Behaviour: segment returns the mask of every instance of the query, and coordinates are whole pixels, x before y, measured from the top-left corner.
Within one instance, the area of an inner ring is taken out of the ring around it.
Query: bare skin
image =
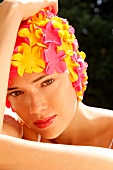
[[[67,170],[76,170],[74,169],[81,170],[96,170],[107,170],[105,169],[112,170],[113,168],[113,151],[109,149],[94,147],[87,147],[83,146],[83,147],[78,146],[60,145],[54,145],[29,141],[24,140],[16,138],[5,136],[7,135],[0,135],[0,150],[2,157],[1,155],[0,162],[0,169],[9,170],[18,170],[22,169],[27,170],[27,169],[32,170],[37,170],[37,168],[40,170],[51,170],[49,169],[60,170],[64,169]]]
[[[42,142],[53,143],[57,143],[74,145],[89,146],[93,146],[109,148],[113,149],[113,145],[111,143],[112,142],[113,136],[113,112],[105,109],[101,109],[90,107],[88,107],[82,103],[79,103],[83,105],[84,105],[84,109],[88,111],[87,112],[79,113],[76,118],[78,118],[76,122],[75,131],[73,132],[73,136],[68,136],[68,140],[64,138],[64,139],[60,136],[57,138],[53,140],[49,140],[42,138],[41,140]],[[25,134],[24,138],[28,140],[32,140],[37,141],[37,133],[36,133],[27,127],[25,129]],[[111,147],[110,148],[110,143],[111,145]],[[81,125],[80,123],[81,121]],[[31,136],[30,134],[31,132]],[[79,118],[80,117],[82,118]],[[30,135],[27,135],[28,134]]]
[[[0,160],[0,169],[10,170],[18,170],[22,169],[26,170],[30,169],[35,170],[38,168],[40,170],[48,170],[52,169],[57,170],[59,169],[72,170],[76,169],[81,170],[85,169],[86,170],[90,169],[91,170],[96,170],[94,169],[101,170],[99,169],[106,170],[109,166],[109,170],[113,170],[113,154],[112,150],[107,149],[103,149],[90,147],[80,147],[64,145],[54,145],[23,140],[5,135],[0,134],[0,153],[1,153]],[[46,7],[50,5],[54,6],[56,1],[34,1],[24,1],[15,1],[8,2],[10,1],[4,1],[0,6],[0,23],[3,23],[0,27],[0,85],[0,133],[2,132],[3,119],[4,115],[5,102],[7,90],[8,78],[10,66],[11,57],[13,52],[15,42],[18,28],[22,20],[38,12],[42,8]],[[7,25],[11,27],[7,29]]]
[[[1,105],[0,110],[0,131],[1,133],[3,122],[3,116],[5,105],[6,96],[7,90],[7,86],[9,73],[11,57],[12,55],[16,39],[18,29],[20,24],[22,20],[26,19],[30,16],[31,16],[35,14],[43,8],[45,8],[49,6],[51,6],[51,8],[56,14],[58,10],[58,2],[55,0],[42,0],[27,1],[17,0],[12,1],[8,0],[4,0],[0,5],[0,10],[1,14],[0,17],[0,21],[2,24],[0,28],[0,61],[1,59],[0,66],[0,79],[4,81],[0,81],[0,101]],[[10,25],[10,27],[9,28],[6,26]],[[12,28],[13,26],[13,30],[12,32]],[[32,4],[32,9],[31,7]],[[3,66],[5,65],[6,67]]]
[[[41,119],[43,118],[41,112],[40,114],[37,108],[39,108],[38,103],[38,98],[34,99],[32,96],[35,96],[36,90],[35,86],[29,86],[29,89],[35,89],[34,90],[34,94],[29,90],[27,89],[28,85],[29,78],[25,76],[25,79],[21,81],[20,77],[16,80],[15,78],[15,80],[11,87],[17,86],[18,88],[18,83],[15,82],[21,82],[21,84],[19,84],[19,90],[23,89],[22,88],[31,94],[32,99],[28,96],[26,96],[26,99],[30,98],[29,103],[25,104],[27,105],[25,110],[24,111],[25,106],[26,105],[22,105],[24,103],[22,101],[26,101],[23,97],[16,106],[15,102],[15,98],[13,100],[11,96],[9,96],[10,104],[11,102],[13,108],[18,114],[25,123],[31,128],[30,130],[32,133],[32,129],[34,131],[32,137],[30,137],[30,133],[24,132],[24,138],[27,139],[31,138],[31,141],[36,131],[36,133],[40,133],[42,137],[42,139],[53,139],[49,142],[57,143],[75,145],[80,145],[99,146],[109,148],[110,145],[113,137],[112,134],[113,120],[112,115],[112,111],[100,109],[93,108],[86,106],[81,103],[78,103],[77,106],[76,110],[69,110],[68,108],[72,108],[75,107],[76,103],[72,105],[69,105],[66,109],[67,112],[67,108],[68,109],[68,113],[66,114],[65,112],[65,108],[61,113],[65,114],[63,118],[61,119],[65,120],[66,115],[68,119],[70,119],[69,126],[65,125],[64,129],[62,129],[63,122],[62,122],[60,127],[58,128],[63,130],[61,131],[63,132],[59,132],[59,135],[53,136],[46,136],[47,133],[43,134],[42,134],[41,130],[37,130],[36,128],[31,126],[31,122],[28,122],[29,115],[26,114],[26,112],[29,113],[29,108],[31,108],[32,112],[31,111],[30,115],[34,113],[35,111],[37,115],[37,119]],[[76,97],[72,97],[68,100],[65,102],[65,97],[69,98],[70,96],[63,96],[60,93],[60,99],[62,96],[62,100],[58,104],[58,100],[55,100],[54,104],[55,103],[57,107],[61,108],[63,107],[60,103],[63,101],[65,104],[64,108],[71,99],[71,103],[76,100]],[[48,116],[52,116],[47,113],[51,113],[51,107],[50,105],[50,110],[46,111],[44,115],[44,117]],[[53,100],[54,96],[57,96],[57,92],[49,102],[48,98],[49,103]],[[74,94],[74,90],[70,87],[69,92],[70,94],[70,90],[71,88],[73,94]],[[64,84],[64,82],[60,81],[60,84]],[[61,93],[64,88],[64,86],[62,86],[62,88]],[[65,88],[64,95],[67,90]],[[30,120],[32,120],[32,116],[31,115]],[[59,87],[56,91],[60,89]],[[67,119],[65,123],[67,124]],[[52,115],[55,112],[53,111]],[[38,94],[38,96],[42,94]],[[21,105],[21,109],[19,106]],[[37,106],[36,108],[35,110],[35,106]],[[25,127],[27,127],[26,124]],[[22,17],[25,18],[27,17]],[[36,104],[35,102],[36,99]],[[32,103],[30,102],[33,101]],[[71,119],[70,117],[71,114]],[[36,141],[36,136],[35,139]]]
[[[19,138],[22,138],[23,134],[23,127],[21,123],[18,119],[16,119],[13,117],[9,115],[6,115],[5,113],[4,118],[3,126],[2,130],[2,134],[11,136]]]
[[[62,74],[55,73],[55,74],[47,76],[38,81],[36,81],[40,76],[44,75],[43,73],[37,74],[36,73],[30,74],[25,73],[23,77],[18,76],[13,80],[11,85],[8,91],[8,97],[11,104],[13,108],[17,113],[20,117],[26,124],[24,127],[24,138],[30,140],[37,141],[37,133],[41,134],[43,142],[48,142],[60,144],[75,145],[81,145],[102,147],[109,148],[111,144],[113,136],[113,111],[105,109],[101,109],[87,106],[80,102],[77,102],[76,95],[75,91],[66,73]],[[52,125],[44,129],[36,127],[32,122],[43,119],[55,115],[57,115]],[[27,129],[27,124],[30,128]],[[55,97],[57,94],[57,98]],[[28,134],[27,132],[28,129]]]

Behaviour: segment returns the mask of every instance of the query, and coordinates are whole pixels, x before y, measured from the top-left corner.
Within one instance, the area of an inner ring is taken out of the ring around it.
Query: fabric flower
[[[69,72],[70,80],[73,82],[77,81],[78,77],[77,73],[74,71],[74,68],[78,67],[80,65],[78,63],[72,60],[70,56],[68,56],[65,58],[64,59],[66,63],[66,67],[67,66]]]
[[[18,67],[18,73],[21,77],[22,76],[24,72],[29,73],[35,72],[38,73],[43,71],[45,67],[45,65],[44,61],[40,58],[42,54],[41,49],[42,51],[41,47],[36,46],[31,48],[28,44],[23,43],[20,49],[21,52],[23,48],[23,53],[18,53],[13,55],[12,60],[12,65]]]
[[[76,52],[77,51],[79,46],[78,43],[77,39],[75,39],[72,44],[73,46],[73,51]]]
[[[67,21],[68,20],[62,20],[58,17],[54,17],[54,21],[53,19],[52,23],[54,27],[59,29],[59,35],[61,38],[62,39],[68,43],[72,44],[75,38],[74,33],[74,29],[71,25],[70,27]]]
[[[44,52],[44,59],[46,63],[47,67],[46,65],[46,70],[45,70],[47,74],[53,74],[55,71],[59,73],[63,73],[66,69],[66,65],[64,61],[63,60],[63,59],[65,55],[64,51],[62,51],[56,52],[56,45],[54,43],[50,43],[48,49],[47,48]]]
[[[68,30],[70,26],[69,25],[66,19],[63,19],[59,17],[56,16],[52,18],[52,22],[54,27],[57,28],[59,28],[61,30]]]
[[[29,19],[28,22],[29,23],[36,24],[34,25],[41,26],[45,26],[49,20],[46,16],[46,14],[43,10],[42,12],[40,12],[37,14],[33,16],[31,16],[33,17]]]
[[[78,64],[79,64],[77,68],[76,66],[74,69],[74,72],[76,72],[78,76],[78,80],[72,83],[75,88],[79,102],[80,101],[83,99],[83,93],[86,89],[87,79],[88,78],[86,73],[87,65],[84,61],[80,55],[78,55],[78,54],[82,54],[84,57],[84,54],[79,52],[76,53],[78,53],[74,59],[74,57],[72,57],[75,62],[75,59]]]
[[[18,35],[21,37],[27,37],[29,40],[31,46],[35,45],[36,44],[42,47],[46,47],[42,42],[43,33],[41,28],[40,30],[40,28],[36,30],[31,23],[29,30],[28,28],[23,28],[19,30]]]
[[[83,51],[79,52],[79,45],[77,40],[75,36],[75,31],[73,27],[69,25],[69,23],[67,20],[57,16],[50,12],[46,9],[43,9],[35,15],[31,17],[25,21],[22,21],[21,25],[20,25],[16,41],[12,58],[11,65],[12,65],[10,70],[9,81],[8,85],[10,86],[12,78],[14,78],[18,75],[21,76],[25,73],[23,72],[29,73],[36,72],[34,73],[46,72],[46,74],[52,74],[55,72],[62,73],[67,72],[72,83],[74,88],[75,88],[77,97],[80,102],[83,98],[84,92],[86,90],[87,80],[88,79],[87,74],[87,68],[88,66],[86,62],[84,61],[86,56],[84,52]],[[10,102],[9,104],[7,99],[6,102],[7,107],[10,107]]]
[[[43,40],[44,44],[47,44],[53,42],[58,45],[61,45],[61,39],[58,34],[58,31],[59,29],[53,27],[52,22],[53,21],[48,22],[45,28],[44,30],[43,28],[44,36]]]
[[[8,84],[8,88],[11,84],[11,80],[17,76],[18,75],[17,71],[17,67],[15,67],[11,65],[10,70],[9,79]]]
[[[70,34],[75,34],[75,31],[73,27],[71,25],[68,30]]]
[[[86,55],[83,51],[79,52],[78,50],[78,54],[82,57],[83,61],[86,57]]]
[[[73,54],[73,46],[68,44],[64,41],[62,41],[62,45],[61,46],[57,46],[57,51],[63,50],[67,56],[72,56]]]

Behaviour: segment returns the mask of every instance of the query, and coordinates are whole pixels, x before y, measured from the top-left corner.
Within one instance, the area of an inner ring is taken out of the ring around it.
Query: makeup
[[[32,123],[39,128],[46,128],[50,126],[53,122],[56,117],[56,115],[53,115],[55,116],[51,116],[43,119],[38,120],[34,122]]]

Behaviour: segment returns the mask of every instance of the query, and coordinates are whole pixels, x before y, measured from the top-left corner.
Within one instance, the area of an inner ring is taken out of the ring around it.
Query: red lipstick
[[[49,117],[35,121],[35,122],[32,123],[39,128],[45,128],[51,125],[53,122],[56,116],[56,115]]]

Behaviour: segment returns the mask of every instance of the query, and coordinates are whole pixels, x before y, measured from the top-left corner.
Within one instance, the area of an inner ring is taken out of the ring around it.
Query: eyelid
[[[23,92],[19,90],[14,90],[16,91],[12,91],[7,94],[10,95],[14,97],[16,97],[23,93]],[[17,93],[18,92],[20,93],[16,96],[17,95],[12,95],[13,93]]]
[[[56,79],[50,78],[47,79],[41,83],[41,87],[46,86],[48,86],[52,84],[55,80]],[[47,81],[52,81],[52,82],[46,85],[44,85],[42,84],[47,83]]]
[[[8,93],[9,94],[20,91],[21,90],[12,90],[8,91]]]

